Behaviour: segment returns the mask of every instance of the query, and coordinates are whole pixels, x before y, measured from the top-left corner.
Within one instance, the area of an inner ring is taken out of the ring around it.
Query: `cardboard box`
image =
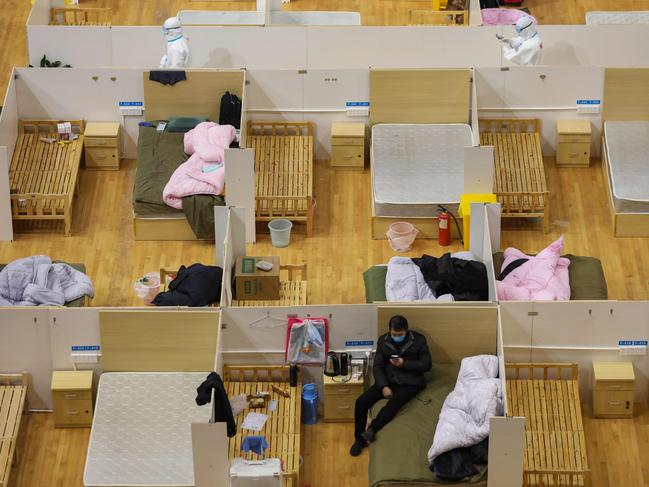
[[[280,296],[280,286],[279,282],[280,266],[279,257],[256,257],[248,256],[236,258],[235,266],[235,299],[240,300],[279,300]],[[262,260],[273,263],[273,269],[267,272],[256,268],[256,263]]]

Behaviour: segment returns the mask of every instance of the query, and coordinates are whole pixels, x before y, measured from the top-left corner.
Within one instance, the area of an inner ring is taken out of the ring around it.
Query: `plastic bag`
[[[233,415],[235,417],[242,413],[248,405],[247,395],[245,394],[240,394],[236,396],[231,397],[229,400]]]
[[[327,320],[323,318],[308,318],[303,320],[299,319],[290,319],[288,325],[286,354],[285,358],[287,363],[302,364],[324,364],[328,350]]]
[[[136,294],[141,298],[142,298],[145,305],[151,304],[151,302],[160,291],[160,277],[159,273],[151,272],[135,281],[134,288]]]

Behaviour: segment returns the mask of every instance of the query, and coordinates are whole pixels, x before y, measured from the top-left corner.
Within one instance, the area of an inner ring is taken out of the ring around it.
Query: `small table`
[[[598,418],[631,418],[633,414],[633,408],[635,392],[635,379],[633,366],[632,362],[593,362],[593,415]]]
[[[363,393],[364,383],[363,375],[357,378],[353,378],[343,383],[343,376],[330,377],[325,375],[323,379],[324,383],[324,422],[350,422],[354,420],[354,408],[356,399]]]
[[[365,123],[341,122],[333,122],[331,128],[331,135],[332,155],[331,166],[341,168],[354,168],[363,169],[365,161]]]
[[[556,162],[556,166],[565,166],[588,167],[590,163],[591,129],[590,121],[586,120],[557,120],[557,139]]]
[[[51,388],[54,405],[54,419],[55,427],[88,427],[92,426],[93,408],[92,388],[93,376],[93,371],[53,371]]]
[[[85,167],[89,169],[118,170],[120,162],[120,124],[115,122],[88,122],[85,127],[84,136],[85,160]]]

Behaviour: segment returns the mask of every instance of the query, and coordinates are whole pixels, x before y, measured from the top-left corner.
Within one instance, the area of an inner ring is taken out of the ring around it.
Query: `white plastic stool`
[[[281,463],[279,459],[269,459],[252,461],[241,458],[236,458],[231,461],[230,472],[230,487],[282,487]]]

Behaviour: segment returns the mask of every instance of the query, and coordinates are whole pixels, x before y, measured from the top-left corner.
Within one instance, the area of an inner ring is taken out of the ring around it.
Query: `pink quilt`
[[[558,239],[534,257],[530,257],[514,248],[505,249],[502,270],[513,261],[522,258],[529,258],[529,260],[508,274],[503,281],[496,281],[498,299],[504,301],[510,300],[515,301],[537,301],[570,300],[569,271],[570,260],[560,257],[564,247],[563,236]]]
[[[207,194],[218,195],[223,194],[225,185],[224,172],[224,153],[236,136],[235,128],[230,125],[221,125],[211,122],[202,122],[184,135],[184,152],[192,156],[175,170],[163,191],[163,200],[167,205],[182,210],[182,197],[200,194]]]
[[[530,16],[535,24],[537,24],[536,19],[523,11],[515,9],[495,8],[487,8],[481,10],[481,13],[483,25],[514,25],[520,17],[525,15]]]

